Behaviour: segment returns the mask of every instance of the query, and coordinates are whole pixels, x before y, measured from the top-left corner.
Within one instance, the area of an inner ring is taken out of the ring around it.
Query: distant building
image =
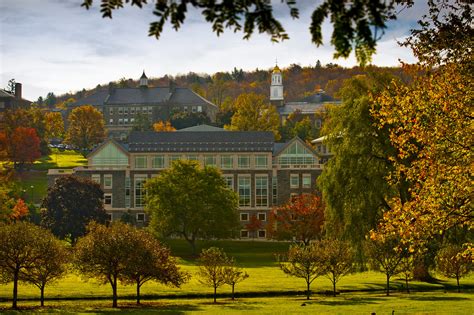
[[[73,170],[48,170],[50,186],[56,177],[67,174],[87,177],[99,183],[105,193],[105,207],[111,221],[118,220],[127,212],[133,214],[140,225],[146,225],[148,220],[144,212],[144,192],[143,185],[146,180],[158,175],[162,170],[169,168],[173,161],[180,159],[196,160],[202,165],[214,166],[221,170],[228,186],[239,194],[239,216],[241,224],[240,238],[254,237],[263,239],[267,237],[267,224],[270,211],[273,206],[285,204],[293,195],[315,192],[315,183],[322,170],[318,155],[312,148],[299,138],[295,138],[285,143],[275,143],[273,132],[249,131],[228,131],[218,128],[204,125],[173,132],[131,132],[127,144],[111,139],[107,140],[88,155],[88,166],[78,167]],[[263,224],[261,230],[250,232],[246,226],[254,214]]]
[[[331,104],[338,104],[341,102],[328,95],[321,89],[320,89],[314,94],[297,101],[289,102],[284,102],[284,94],[283,77],[280,68],[276,65],[272,72],[270,90],[270,102],[275,105],[280,116],[282,125],[285,122],[289,115],[295,112],[299,112],[303,115],[310,117],[311,121],[318,127],[321,127],[322,122],[322,118],[314,116],[317,113],[324,113],[326,110],[326,105]]]
[[[79,100],[70,106],[69,111],[76,107],[84,105],[92,105],[102,112],[104,117],[106,129],[110,135],[117,139],[125,139],[131,130],[136,118],[138,114],[146,115],[151,123],[161,120],[165,121],[170,119],[171,115],[175,112],[204,112],[210,117],[211,121],[215,121],[215,116],[218,110],[217,106],[202,97],[188,88],[177,87],[172,81],[169,86],[161,87],[150,87],[148,84],[148,79],[144,71],[139,82],[139,86],[135,88],[122,88],[112,87],[107,90],[97,92]]]
[[[22,98],[22,83],[15,83],[15,93],[13,94],[6,91],[0,88],[0,129],[4,128],[3,127],[3,113],[8,110],[13,110],[23,108],[29,108],[32,102],[28,100]]]

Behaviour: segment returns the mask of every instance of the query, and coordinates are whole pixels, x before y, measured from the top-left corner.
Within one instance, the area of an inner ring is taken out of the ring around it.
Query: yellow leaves
[[[159,132],[167,132],[176,131],[176,130],[171,124],[169,121],[163,122],[164,121],[159,121],[155,123],[154,122],[153,127],[154,131]]]

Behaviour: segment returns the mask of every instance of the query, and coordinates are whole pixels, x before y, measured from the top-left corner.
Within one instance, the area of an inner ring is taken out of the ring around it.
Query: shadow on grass
[[[470,299],[465,297],[447,296],[407,296],[406,298],[410,300],[419,301],[469,301]]]
[[[383,301],[379,298],[366,297],[364,298],[349,298],[337,300],[313,300],[308,303],[315,304],[333,306],[342,306],[359,305],[378,304]]]

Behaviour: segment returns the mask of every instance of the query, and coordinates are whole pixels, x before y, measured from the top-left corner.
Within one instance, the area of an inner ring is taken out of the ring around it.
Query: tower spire
[[[139,86],[142,87],[148,87],[148,79],[145,73],[145,70],[143,70],[142,76],[140,78],[140,82]]]

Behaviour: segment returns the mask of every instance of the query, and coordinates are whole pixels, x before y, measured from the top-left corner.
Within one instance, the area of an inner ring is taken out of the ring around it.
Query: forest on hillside
[[[258,68],[252,71],[244,71],[235,67],[232,72],[219,72],[212,74],[206,74],[190,72],[186,74],[172,76],[166,75],[159,78],[149,77],[149,86],[168,86],[172,80],[178,87],[187,87],[191,89],[220,107],[230,104],[242,93],[254,93],[268,96],[269,91],[272,68],[263,70]],[[329,64],[322,66],[318,61],[315,66],[301,66],[297,64],[292,64],[286,68],[282,68],[285,101],[296,101],[317,91],[322,89],[329,95],[337,98],[337,93],[344,81],[357,75],[373,72],[387,72],[400,78],[404,81],[408,81],[408,75],[404,74],[402,67],[380,67],[374,66],[345,68],[335,64]],[[139,72],[136,78],[123,78],[107,84],[99,84],[93,89],[86,89],[73,93],[69,93],[55,97],[55,103],[59,104],[71,98],[77,100],[101,90],[109,89],[109,87],[136,87],[138,84]],[[48,101],[49,97],[54,96],[50,92],[44,101]],[[151,68],[147,71],[152,73]]]

